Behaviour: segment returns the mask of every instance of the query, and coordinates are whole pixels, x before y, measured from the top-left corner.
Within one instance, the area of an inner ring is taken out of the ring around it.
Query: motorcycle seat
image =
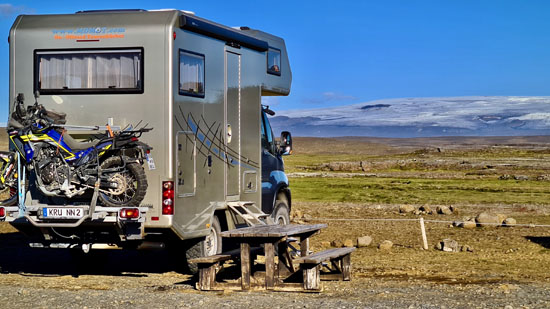
[[[95,139],[91,141],[83,142],[78,141],[68,134],[64,134],[63,137],[64,142],[74,151],[75,150],[82,150],[90,148],[96,146],[100,140],[99,139]]]

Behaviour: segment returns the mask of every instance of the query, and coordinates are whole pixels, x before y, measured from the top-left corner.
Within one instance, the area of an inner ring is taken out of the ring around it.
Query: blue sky
[[[149,9],[174,8],[193,11],[199,16],[230,26],[249,26],[283,37],[286,41],[293,73],[293,84],[290,96],[269,100],[279,110],[336,106],[387,98],[486,95],[503,95],[536,96],[550,95],[550,1],[467,1],[347,1],[285,1],[142,1],[22,1],[0,4],[0,108],[0,122],[7,120],[8,84],[8,47],[7,38],[11,25],[18,14],[72,13],[79,10],[121,8],[138,8]]]

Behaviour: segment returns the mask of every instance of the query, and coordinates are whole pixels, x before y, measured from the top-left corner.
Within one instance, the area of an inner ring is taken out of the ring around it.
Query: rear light
[[[173,215],[174,213],[174,197],[173,182],[171,181],[166,181],[162,183],[162,214],[165,215]]]
[[[136,137],[131,137],[131,141],[134,142],[138,141],[139,139]]]
[[[4,207],[0,207],[0,218],[4,218],[6,216],[6,212]]]
[[[138,208],[121,208],[119,212],[119,218],[126,219],[138,219],[140,216],[140,212]]]

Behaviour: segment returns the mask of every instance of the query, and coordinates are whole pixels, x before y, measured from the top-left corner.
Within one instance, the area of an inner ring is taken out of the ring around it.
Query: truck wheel
[[[144,198],[148,186],[146,176],[143,167],[136,163],[128,163],[124,171],[113,173],[106,175],[109,181],[117,184],[117,188],[112,188],[104,189],[104,192],[100,192],[99,199],[105,206],[117,207],[124,206],[138,206]],[[116,156],[106,159],[101,165],[101,169],[106,169],[124,165],[121,157]]]
[[[287,202],[284,200],[277,200],[274,209],[271,216],[275,224],[284,225],[286,225],[290,223],[289,207],[288,206]]]
[[[210,230],[209,236],[208,234],[205,239],[189,247],[186,251],[186,259],[189,273],[196,274],[198,270],[197,264],[188,262],[191,259],[201,257],[214,255],[218,254],[222,252],[222,246],[221,227],[218,217],[214,216]]]

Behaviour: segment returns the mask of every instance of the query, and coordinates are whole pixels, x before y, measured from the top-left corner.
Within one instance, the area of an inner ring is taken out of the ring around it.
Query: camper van
[[[121,209],[93,202],[89,195],[68,199],[47,198],[33,190],[32,174],[25,184],[20,181],[19,188],[29,186],[17,205],[0,207],[4,219],[29,236],[33,247],[92,249],[107,244],[123,247],[156,246],[174,246],[189,252],[188,257],[212,255],[222,251],[220,231],[251,225],[271,223],[288,224],[291,205],[291,196],[281,157],[291,153],[292,143],[290,133],[282,131],[280,140],[275,139],[267,117],[274,112],[261,103],[262,96],[287,96],[291,86],[291,71],[284,40],[276,36],[246,27],[228,27],[196,16],[191,12],[175,10],[117,10],[113,11],[82,11],[74,14],[52,15],[22,15],[17,17],[9,33],[10,114],[20,93],[32,104],[34,98],[47,109],[66,113],[67,134],[84,142],[108,124],[110,128],[146,127],[154,129],[144,134],[139,139],[152,148],[150,155],[155,164],[145,164],[148,187],[144,198],[130,221]],[[50,207],[67,207],[83,210],[80,218],[45,218],[39,215]]]

